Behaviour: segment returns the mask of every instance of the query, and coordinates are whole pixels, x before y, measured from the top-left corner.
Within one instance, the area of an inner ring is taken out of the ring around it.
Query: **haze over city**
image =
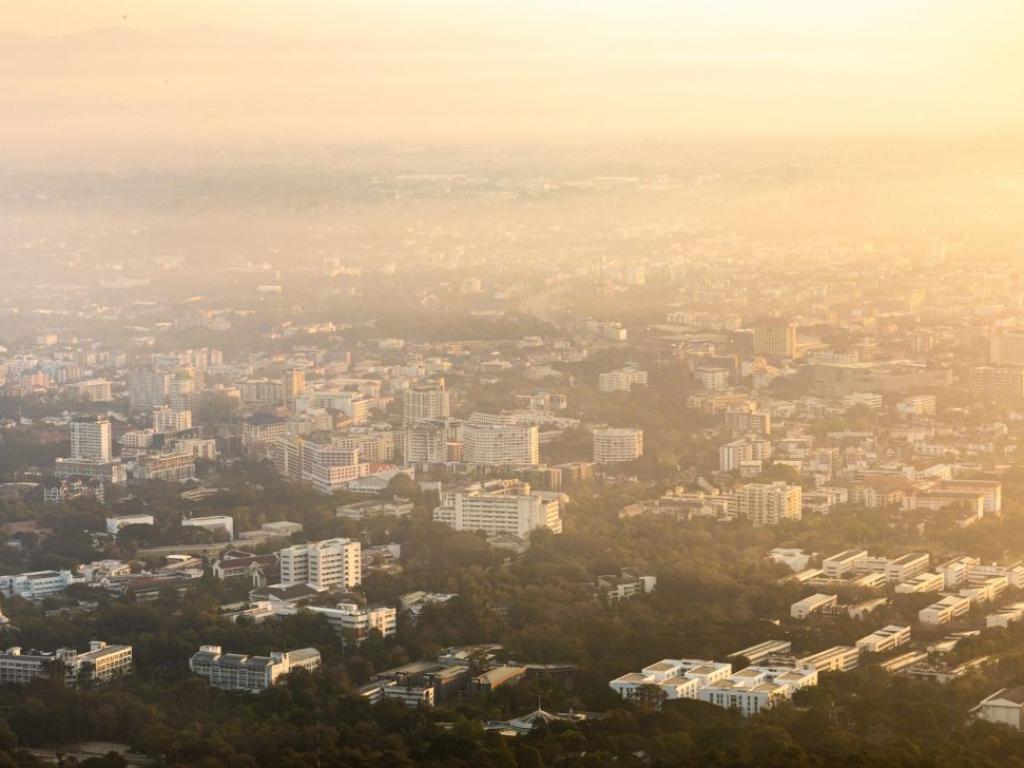
[[[491,0],[9,0],[0,18],[0,767],[364,768],[1017,768],[1024,765],[1024,52],[1024,5],[1013,0],[818,1]]]

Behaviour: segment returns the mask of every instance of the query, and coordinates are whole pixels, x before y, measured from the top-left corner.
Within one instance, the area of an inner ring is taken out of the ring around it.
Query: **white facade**
[[[524,426],[509,424],[483,424],[472,420],[463,426],[463,459],[466,463],[492,466],[501,465],[539,465],[539,429],[535,426]]]
[[[287,652],[276,652],[266,656],[249,656],[238,654],[224,654],[219,646],[201,646],[198,652],[189,659],[189,667],[195,673],[208,679],[211,687],[227,690],[254,692],[264,690],[276,684],[286,675],[298,669],[317,671],[321,665],[321,655],[314,647]]]
[[[971,607],[971,602],[969,598],[950,595],[919,611],[919,621],[924,624],[939,625],[947,623],[968,613]]]
[[[819,594],[815,594],[796,602],[791,605],[791,617],[797,619],[805,619],[812,614],[837,605],[838,599],[836,595]]]
[[[488,535],[511,534],[525,539],[532,530],[545,528],[557,534],[562,532],[560,513],[561,502],[557,495],[530,493],[527,485],[523,493],[511,493],[480,491],[456,492],[446,499],[445,503],[434,510],[433,519],[461,531],[485,531]]]
[[[192,425],[192,414],[191,410],[180,410],[172,408],[168,406],[162,406],[154,410],[152,415],[153,425],[153,429],[158,433],[174,432],[191,429]]]
[[[362,571],[360,542],[348,539],[336,538],[322,541],[296,545],[280,550],[278,554],[280,563],[282,585],[307,584],[315,589],[324,590],[336,587],[350,589],[360,584]]]
[[[802,515],[802,490],[800,486],[789,485],[781,481],[770,483],[755,483],[740,487],[736,493],[738,515],[752,521],[755,526],[766,525],[775,525],[784,520],[800,520]]]
[[[188,518],[183,518],[181,524],[184,527],[199,527],[214,531],[223,530],[227,532],[230,538],[234,539],[233,517],[224,515],[217,515],[213,516],[200,516]]]
[[[599,464],[635,461],[643,456],[643,431],[636,428],[602,428],[593,430],[593,460]]]
[[[907,625],[888,625],[856,641],[856,646],[861,653],[883,653],[898,648],[910,641],[911,633],[911,627]]]
[[[335,607],[309,606],[305,610],[323,615],[334,630],[346,640],[351,640],[357,644],[366,639],[373,630],[378,631],[382,637],[389,637],[395,634],[397,627],[397,611],[394,607],[380,606],[362,606],[356,603],[346,602],[340,603]]]
[[[105,419],[100,419],[93,421],[72,421],[71,426],[71,458],[105,462],[111,461],[112,455],[112,432],[110,420]]]
[[[599,374],[598,388],[600,392],[608,393],[613,392],[628,392],[635,386],[648,386],[648,375],[646,371],[639,370],[633,367],[626,367]]]

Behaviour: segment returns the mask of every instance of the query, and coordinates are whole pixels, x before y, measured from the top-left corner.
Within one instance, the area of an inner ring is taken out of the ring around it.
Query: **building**
[[[38,678],[62,679],[67,687],[101,687],[133,673],[132,647],[123,645],[109,645],[101,641],[91,641],[88,651],[79,652],[68,648],[62,648],[52,653],[25,652],[20,648],[10,648],[0,654],[0,684],[26,684]]]
[[[811,668],[819,672],[844,672],[853,670],[859,665],[860,657],[860,652],[858,648],[847,646],[836,646],[802,658],[798,662],[798,666],[802,668]]]
[[[457,460],[457,455],[461,450],[463,424],[461,420],[447,418],[434,420],[421,420],[410,425],[403,430],[402,457],[406,464],[441,464]]]
[[[836,606],[839,598],[835,595],[820,594],[815,594],[796,602],[791,605],[791,617],[797,619],[805,619],[814,613],[823,611]]]
[[[620,392],[630,392],[634,386],[641,386],[646,387],[648,383],[648,375],[646,371],[640,370],[633,366],[627,366],[623,368],[601,373],[599,375],[598,390],[603,393]]]
[[[633,568],[623,568],[619,574],[599,575],[597,579],[597,589],[607,600],[614,602],[653,592],[656,587],[657,581],[656,577],[651,575],[643,575],[639,569]]]
[[[465,463],[489,466],[512,465],[539,465],[539,430],[537,426],[527,426],[508,423],[483,423],[484,414],[474,414],[463,428],[463,459]]]
[[[730,472],[739,470],[744,463],[753,461],[762,462],[771,457],[772,450],[770,441],[757,438],[742,438],[728,443],[719,447],[719,472]]]
[[[133,525],[154,525],[155,521],[153,516],[149,514],[131,514],[127,515],[120,515],[112,517],[107,517],[105,521],[107,534],[116,535],[122,528]]]
[[[64,570],[58,571],[47,570],[0,576],[0,592],[6,597],[16,596],[32,600],[37,600],[61,592],[77,580],[71,571]]]
[[[943,598],[929,606],[919,611],[919,621],[924,624],[937,625],[948,623],[968,613],[971,607],[971,600],[966,597],[951,595]]]
[[[1024,367],[1024,331],[1017,329],[998,329],[992,333],[990,340],[990,362],[994,365]]]
[[[1021,714],[1024,710],[1024,686],[1019,686],[1012,688],[1004,688],[989,696],[971,710],[972,714],[978,718],[989,722],[1007,725],[1019,731],[1024,729],[1024,719]]]
[[[372,631],[377,631],[384,638],[395,635],[397,627],[397,611],[394,607],[380,606],[362,606],[354,602],[341,602],[336,607],[308,606],[305,610],[325,616],[334,631],[347,643],[351,642],[358,645],[367,639]]]
[[[68,389],[76,395],[79,399],[94,402],[106,402],[112,400],[112,387],[111,382],[103,379],[91,379],[91,380],[76,382],[69,385]]]
[[[305,372],[302,367],[294,366],[286,369],[283,378],[283,391],[285,403],[290,406],[294,407],[295,402],[298,397],[304,394],[305,390]]]
[[[153,410],[152,416],[153,428],[156,433],[172,433],[192,429],[192,410],[181,410],[172,408],[168,406],[162,406]]]
[[[928,593],[941,591],[944,587],[944,579],[942,574],[925,572],[912,577],[906,581],[898,583],[895,588],[896,594]]]
[[[732,408],[725,411],[725,422],[727,430],[734,434],[741,434],[770,435],[772,426],[771,415],[770,411],[763,411],[750,407]]]
[[[910,625],[888,625],[876,631],[857,640],[855,644],[860,654],[873,653],[884,653],[903,646],[910,641],[911,629]]]
[[[797,689],[817,685],[817,671],[809,668],[769,667],[756,667],[752,666],[735,673],[727,678],[700,689],[698,699],[725,708],[735,710],[745,716],[751,716],[790,700]]]
[[[779,524],[782,520],[800,520],[802,515],[802,490],[800,486],[789,485],[781,480],[771,483],[753,483],[742,486],[736,491],[737,509],[738,515],[751,521],[755,526]]]
[[[296,545],[280,550],[278,554],[281,574],[281,586],[305,584],[316,590],[326,590],[334,588],[351,589],[361,584],[361,542],[348,539],[335,538],[326,540]]]
[[[403,424],[407,426],[422,421],[431,421],[439,419],[447,419],[450,415],[450,393],[446,388],[444,379],[440,378],[433,382],[415,385],[406,390],[402,394],[402,402]]]
[[[119,460],[109,461],[102,461],[86,459],[58,458],[55,462],[54,475],[59,480],[68,480],[74,478],[85,478],[102,481],[112,485],[119,485],[127,483],[127,469]]]
[[[247,579],[253,587],[263,587],[274,580],[279,574],[279,560],[277,554],[256,555],[248,552],[233,550],[229,550],[221,555],[212,567],[212,573],[218,580],[241,579]]]
[[[636,428],[598,428],[593,431],[592,443],[593,447],[593,459],[595,463],[600,464],[634,461],[643,457],[643,430]]]
[[[225,515],[211,515],[209,516],[196,516],[183,518],[180,524],[184,527],[197,527],[206,529],[214,532],[225,531],[230,539],[234,539],[233,517]]]
[[[646,667],[638,673],[629,673],[609,682],[609,687],[624,699],[631,701],[644,701],[653,693],[659,697],[671,700],[685,698],[696,699],[702,687],[727,679],[732,672],[731,664],[699,659],[664,659]]]
[[[238,654],[223,654],[220,646],[204,645],[189,659],[189,667],[192,672],[206,678],[212,687],[224,690],[251,692],[259,692],[276,684],[293,671],[301,669],[311,672],[319,670],[321,665],[321,656],[316,648],[307,648],[286,652],[274,652],[267,656],[249,656]]]
[[[128,385],[130,409],[135,412],[142,411],[150,411],[165,404],[171,389],[171,373],[145,370],[134,370],[129,374]]]
[[[185,482],[195,479],[195,455],[190,452],[174,452],[148,455],[138,458],[135,464],[134,477],[139,480],[156,480],[168,482]]]
[[[858,572],[860,566],[868,557],[868,552],[864,550],[847,550],[826,558],[822,562],[822,571],[827,578],[834,579],[841,579]]]
[[[97,419],[93,420],[78,420],[72,421],[70,426],[71,452],[71,459],[101,462],[110,462],[112,458],[112,430],[110,421],[106,419]]]
[[[283,382],[265,379],[243,381],[238,384],[239,398],[244,405],[251,406],[275,406],[285,404],[285,388]]]
[[[754,323],[754,354],[776,357],[792,358],[796,356],[797,346],[797,324],[789,321],[776,319],[766,319]]]
[[[443,493],[440,506],[433,511],[433,519],[460,531],[483,531],[489,535],[509,534],[525,539],[534,529],[545,528],[559,535],[563,529],[560,515],[562,495],[558,494],[531,492],[528,483],[510,487],[502,486],[495,488],[473,488],[462,491]]]
[[[746,659],[749,664],[758,664],[773,656],[786,655],[791,652],[792,646],[791,641],[779,640],[769,640],[740,650],[730,654],[730,658],[739,658]]]

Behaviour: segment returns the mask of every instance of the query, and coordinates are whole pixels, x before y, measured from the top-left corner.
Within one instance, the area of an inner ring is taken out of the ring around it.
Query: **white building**
[[[188,661],[192,672],[206,678],[212,687],[227,690],[251,692],[259,692],[276,684],[285,676],[299,668],[312,672],[321,668],[321,656],[316,648],[308,648],[287,652],[275,652],[267,656],[249,656],[238,654],[224,654],[219,646],[203,646]]]
[[[463,428],[463,459],[466,463],[490,466],[507,465],[539,465],[539,429],[535,426],[526,426],[507,423],[484,423],[485,414],[474,414]]]
[[[791,699],[794,692],[801,688],[817,685],[817,671],[811,668],[771,667],[752,666],[734,673],[727,678],[702,688],[699,693],[700,700],[725,708],[737,710],[742,715],[749,716],[778,705]]]
[[[478,489],[445,493],[442,498],[442,504],[434,510],[433,519],[460,531],[485,531],[488,535],[511,534],[525,539],[534,529],[545,528],[557,534],[562,532],[560,513],[562,496],[558,494],[532,493],[528,484],[496,490]]]
[[[63,570],[59,571],[46,571],[28,572],[19,574],[0,576],[0,592],[6,597],[17,596],[32,600],[40,599],[61,592],[73,583],[83,583],[85,579],[77,579],[71,571]]]
[[[643,430],[636,428],[600,428],[593,431],[593,461],[599,464],[634,461],[643,456]]]
[[[805,619],[812,614],[836,606],[838,601],[838,596],[818,593],[791,604],[791,617],[797,619]]]
[[[1024,710],[1024,686],[1019,686],[1012,688],[1004,688],[989,696],[972,709],[972,713],[979,718],[991,722],[1007,725],[1019,731],[1024,729],[1024,719],[1021,714]]]
[[[944,577],[940,574],[926,572],[915,576],[906,581],[898,583],[895,587],[895,592],[899,594],[926,593],[938,592],[944,589]]]
[[[752,521],[755,526],[766,525],[775,525],[784,520],[800,520],[802,515],[802,490],[800,486],[789,485],[781,480],[771,483],[754,483],[742,486],[736,492],[738,515]]]
[[[450,416],[450,395],[445,386],[445,382],[443,378],[433,383],[416,385],[404,391],[402,395],[403,417],[403,424],[407,426],[420,421],[442,419]]]
[[[110,462],[112,457],[112,432],[110,420],[105,419],[77,420],[71,422],[71,458],[102,462]]]
[[[924,624],[937,625],[948,623],[968,613],[971,607],[970,598],[951,595],[943,598],[929,606],[919,611],[919,621]]]
[[[772,456],[772,450],[770,441],[756,438],[740,438],[719,447],[719,472],[731,472],[739,469],[746,462],[762,462]]]
[[[122,528],[133,525],[154,525],[155,521],[153,516],[149,514],[132,514],[107,517],[105,521],[107,534],[116,535]]]
[[[181,524],[184,527],[200,527],[214,532],[222,530],[227,532],[228,536],[233,540],[234,536],[233,517],[225,515],[214,515],[210,516],[198,516],[182,519]]]
[[[158,433],[163,433],[176,432],[191,429],[192,425],[192,414],[191,410],[181,410],[172,408],[168,406],[162,406],[153,410],[152,418],[154,431]]]
[[[608,393],[613,392],[629,392],[635,386],[648,386],[648,373],[631,366],[606,372],[599,374],[598,388],[600,392]]]
[[[375,630],[383,637],[389,637],[395,634],[397,627],[397,611],[394,607],[380,606],[363,606],[353,602],[342,602],[335,607],[309,606],[305,610],[325,616],[331,626],[346,642],[361,643]]]
[[[91,641],[88,651],[79,652],[70,648],[62,648],[52,653],[24,653],[21,648],[16,647],[0,652],[0,684],[26,684],[37,678],[61,678],[67,687],[76,687],[83,683],[93,687],[100,687],[120,678],[128,676],[133,672],[133,662],[132,647],[124,645],[109,645],[101,641]]]
[[[649,691],[656,688],[665,699],[697,698],[702,687],[728,678],[732,671],[730,664],[698,659],[665,659],[645,667],[640,673],[629,673],[609,682],[609,686],[625,700],[641,700]]]
[[[889,625],[857,640],[855,645],[862,654],[869,653],[883,653],[900,647],[910,641],[911,629],[910,625]]]
[[[304,584],[318,590],[336,588],[351,589],[360,584],[362,571],[360,542],[348,539],[335,538],[326,540],[296,545],[280,550],[278,554],[281,568],[281,584],[285,586]]]
[[[858,648],[847,646],[836,646],[805,657],[798,661],[798,667],[814,669],[819,672],[846,672],[858,667],[860,659],[860,652]]]

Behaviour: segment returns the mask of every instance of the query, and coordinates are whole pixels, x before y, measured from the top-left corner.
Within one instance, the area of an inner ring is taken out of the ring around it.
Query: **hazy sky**
[[[682,138],[696,136],[816,136],[869,134],[954,135],[1024,135],[1024,0],[516,0],[57,0],[0,0],[0,33],[19,36],[0,38],[0,150],[18,152],[93,150],[163,141],[190,144],[279,142],[530,140],[573,138]]]

